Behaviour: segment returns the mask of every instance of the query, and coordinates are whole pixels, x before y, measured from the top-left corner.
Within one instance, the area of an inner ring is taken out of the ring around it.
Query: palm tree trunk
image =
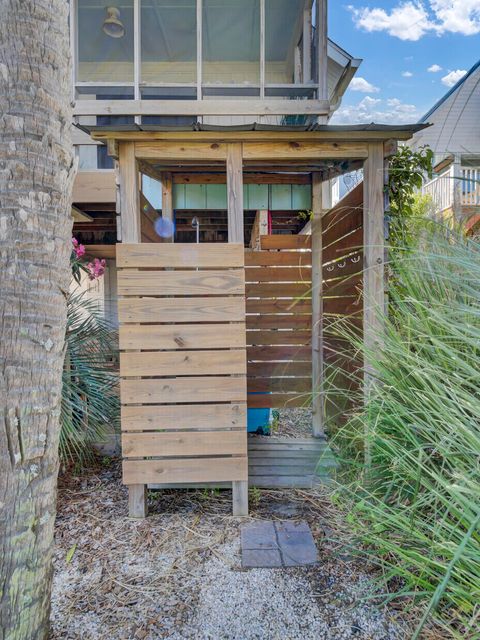
[[[5,640],[34,640],[47,638],[49,623],[53,535],[56,504],[60,399],[66,319],[66,297],[70,276],[69,264],[71,227],[70,204],[74,167],[71,142],[70,63],[68,40],[68,3],[64,0],[0,0],[0,488],[0,639]]]

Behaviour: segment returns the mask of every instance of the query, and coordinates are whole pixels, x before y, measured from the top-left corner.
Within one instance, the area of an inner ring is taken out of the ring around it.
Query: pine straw
[[[52,640],[118,639],[197,638],[196,632],[190,628],[198,604],[198,593],[207,563],[216,559],[225,566],[225,571],[239,571],[238,540],[240,520],[231,516],[231,495],[229,491],[163,491],[149,493],[150,516],[145,520],[137,521],[127,518],[127,492],[120,482],[120,467],[117,461],[92,469],[80,477],[66,475],[60,478],[56,538],[55,571],[52,618]],[[320,567],[291,569],[283,581],[298,579],[310,585],[307,596],[332,618],[332,630],[346,616],[353,634],[326,635],[325,638],[402,638],[408,636],[361,633],[350,620],[364,620],[362,628],[368,629],[370,625],[398,629],[397,611],[377,611],[371,603],[362,603],[362,598],[369,598],[372,592],[366,569],[342,553],[348,538],[348,528],[344,517],[332,503],[326,490],[311,491],[253,491],[250,496],[251,518],[303,519],[309,523],[321,554]],[[292,629],[292,638],[298,637]]]

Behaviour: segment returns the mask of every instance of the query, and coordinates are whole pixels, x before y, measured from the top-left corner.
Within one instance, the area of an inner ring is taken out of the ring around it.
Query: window
[[[299,62],[297,49],[302,35],[304,0],[265,0],[265,78],[267,84],[293,84],[295,80],[295,66]]]
[[[203,49],[202,53],[203,63],[203,83],[220,85],[231,84],[259,84],[260,80],[260,5],[259,0],[203,0],[203,16],[202,33]]]
[[[187,84],[196,82],[196,58],[197,54],[196,13],[196,0],[141,0],[141,74],[143,82],[152,83],[176,83]]]
[[[134,44],[133,12],[134,0],[124,0],[114,6],[110,0],[78,0],[78,57],[77,82],[134,82]]]

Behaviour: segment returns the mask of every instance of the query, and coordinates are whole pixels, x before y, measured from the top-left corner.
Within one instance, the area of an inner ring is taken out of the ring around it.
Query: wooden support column
[[[229,143],[227,149],[227,159],[226,163],[227,183],[228,223],[228,243],[244,243],[244,222],[243,199],[243,164],[242,143]],[[244,516],[248,515],[248,481],[232,481],[232,507],[234,516]]]
[[[227,181],[228,222],[228,242],[240,243],[244,243],[244,221],[243,198],[243,168],[242,143],[229,143],[227,149],[227,159],[226,163]]]
[[[261,236],[268,235],[268,210],[258,210],[253,224],[252,229],[250,243],[250,248],[257,250],[261,250]]]
[[[169,172],[162,172],[161,176],[162,190],[162,217],[169,220],[172,224],[172,230],[173,228],[173,183],[172,174]],[[174,243],[174,235],[172,233],[172,236],[166,240]]]
[[[324,210],[323,203],[324,197],[323,192],[322,175],[316,171],[312,175],[312,207],[313,215],[311,223],[312,243],[312,436],[321,438],[324,434],[324,366],[323,343],[323,316],[322,283],[323,279],[322,266],[322,217]]]
[[[139,173],[135,156],[135,150],[133,141],[119,144],[120,203],[121,219],[121,235],[123,243],[141,243],[140,195]],[[128,485],[129,501],[129,516],[133,518],[144,518],[147,514],[147,486],[143,484]]]
[[[303,18],[303,70],[303,83],[306,84],[310,83],[312,79],[311,76],[312,46],[312,10],[311,6],[304,9]]]
[[[368,397],[373,375],[373,368],[368,357],[368,353],[377,349],[382,343],[384,327],[385,297],[384,270],[384,217],[385,203],[384,180],[384,155],[382,143],[370,143],[369,148],[369,154],[364,166],[364,261],[363,292],[363,325],[365,349],[367,354],[364,364],[364,381],[365,397]]]
[[[327,0],[318,0],[317,5],[317,20],[316,24],[317,44],[317,58],[318,80],[318,94],[317,96],[319,100],[328,100],[328,23]]]

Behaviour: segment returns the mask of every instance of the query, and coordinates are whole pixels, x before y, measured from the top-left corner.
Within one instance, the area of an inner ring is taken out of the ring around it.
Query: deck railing
[[[444,211],[454,206],[457,200],[459,206],[480,206],[480,168],[461,168],[457,173],[453,164],[449,170],[425,184],[422,189],[423,194],[430,195],[438,212]]]

